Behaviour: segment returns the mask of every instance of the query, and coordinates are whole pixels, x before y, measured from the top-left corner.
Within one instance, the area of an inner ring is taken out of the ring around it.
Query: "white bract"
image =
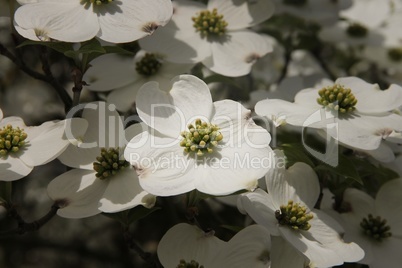
[[[79,119],[58,121],[49,121],[44,123],[39,126],[26,126],[23,120],[18,117],[8,117],[4,118],[0,109],[0,181],[12,181],[20,179],[26,176],[32,171],[35,166],[43,165],[51,161],[61,154],[71,142],[64,136],[64,131],[72,122],[81,128],[85,126],[85,122]]]
[[[236,234],[230,241],[226,242],[221,240],[214,235],[214,231],[205,232],[195,226],[183,223],[180,223],[171,228],[163,237],[159,243],[157,252],[161,264],[166,268],[189,267],[222,268],[222,267],[241,268],[247,267],[260,268],[269,267],[269,261],[270,239],[269,234],[266,229],[257,225],[248,226]]]
[[[267,173],[266,178],[268,193],[260,189],[242,195],[239,199],[239,210],[245,212],[251,216],[253,220],[267,228],[271,235],[277,237],[277,245],[286,249],[289,245],[295,249],[307,259],[307,264],[317,267],[329,267],[342,264],[344,262],[354,262],[363,258],[364,253],[360,247],[353,243],[344,243],[341,237],[343,230],[339,224],[326,214],[313,208],[321,192],[317,175],[311,167],[304,163],[298,162],[288,169],[282,168],[273,169]],[[291,267],[288,262],[295,261],[291,250],[278,251],[271,253],[271,258],[289,264],[281,267]],[[303,258],[298,257],[300,262]]]
[[[210,0],[207,5],[198,2],[184,1],[174,1],[174,13],[172,19],[165,27],[149,37],[140,40],[140,46],[147,51],[159,53],[166,57],[167,61],[182,63],[194,63],[201,62],[208,68],[214,72],[228,76],[241,76],[249,73],[254,62],[259,58],[272,51],[271,39],[267,36],[258,34],[246,28],[256,25],[267,19],[272,15],[274,8],[271,0],[248,1],[244,0],[237,1],[217,0]]]
[[[401,226],[402,220],[402,179],[394,179],[382,185],[378,192],[375,199],[366,193],[357,189],[350,188],[345,190],[343,200],[347,205],[343,206],[351,210],[340,214],[341,221],[346,231],[344,239],[347,241],[354,241],[365,250],[365,257],[359,262],[367,265],[371,268],[394,267],[400,267],[402,260],[402,256],[400,250],[402,247],[402,230]]]
[[[170,0],[154,0],[150,1],[146,0],[86,0],[82,1],[78,0],[39,0],[32,3],[29,1],[23,1],[24,5],[18,8],[15,14],[14,21],[15,27],[19,34],[31,40],[44,41],[50,41],[55,40],[69,42],[81,42],[91,39],[96,36],[105,41],[116,43],[130,42],[151,34],[160,26],[165,25],[170,19],[172,15],[172,5]]]
[[[302,90],[296,94],[294,103],[289,102],[278,99],[268,99],[261,101],[256,104],[255,110],[258,115],[265,116],[273,120],[280,118],[282,123],[286,123],[297,126],[307,127],[324,130],[329,135],[341,143],[352,148],[368,151],[377,150],[380,146],[382,140],[387,138],[394,131],[402,131],[402,116],[393,111],[402,105],[402,87],[392,84],[387,90],[381,90],[377,84],[370,84],[356,77],[338,78],[334,84],[320,88],[310,88]]]
[[[340,12],[340,16],[346,20],[339,21],[333,26],[323,28],[319,36],[325,41],[331,42],[336,44],[341,43],[345,43],[354,46],[366,45],[371,46],[380,46],[384,41],[384,32],[381,28],[386,21],[393,12],[392,5],[390,0],[354,0],[352,5],[348,8]]]
[[[157,55],[140,50],[134,58],[121,56],[116,54],[109,54],[101,56],[90,62],[91,66],[82,79],[90,85],[86,87],[90,90],[101,92],[112,90],[107,97],[107,102],[116,105],[117,110],[126,112],[133,106],[138,91],[141,86],[147,82],[151,81],[155,81],[159,82],[161,86],[170,85],[170,80],[177,75],[189,72],[193,64],[176,64],[167,62]]]
[[[78,141],[74,144],[71,144],[59,158],[66,165],[75,168],[60,175],[50,182],[47,189],[50,197],[61,207],[58,211],[59,216],[69,218],[80,218],[92,216],[104,212],[111,213],[129,209],[138,205],[142,205],[146,207],[152,207],[155,202],[155,197],[147,193],[140,187],[136,173],[129,164],[121,157],[127,140],[139,133],[142,128],[139,124],[134,125],[124,130],[122,120],[112,106],[107,106],[102,102],[97,103],[89,103],[82,107],[82,118],[88,122],[88,128],[81,129],[81,134],[76,132],[79,126],[73,126],[69,134],[76,137]]]
[[[251,112],[243,107],[240,103],[230,100],[212,102],[211,94],[208,87],[203,81],[192,75],[180,75],[172,80],[171,88],[168,92],[160,90],[157,82],[149,82],[142,87],[137,95],[136,104],[138,115],[150,127],[130,141],[125,151],[125,157],[134,167],[139,177],[141,186],[150,193],[157,195],[165,196],[181,194],[196,189],[202,192],[214,195],[223,195],[232,193],[242,189],[252,189],[256,187],[258,179],[265,175],[271,164],[270,154],[271,150],[269,146],[270,136],[266,130],[256,125],[251,118]]]

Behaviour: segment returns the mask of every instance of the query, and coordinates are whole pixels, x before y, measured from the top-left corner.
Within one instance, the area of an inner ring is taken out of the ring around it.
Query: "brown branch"
[[[8,210],[8,216],[16,220],[18,224],[18,228],[14,229],[0,233],[0,237],[1,237],[9,235],[17,235],[15,234],[21,235],[26,233],[29,232],[37,231],[38,230],[55,216],[59,208],[59,206],[55,202],[51,207],[50,211],[38,220],[28,223],[24,221],[24,220],[19,214],[15,207],[15,206],[12,205],[7,208]]]
[[[43,57],[41,57],[42,62],[44,71],[46,75],[40,73],[33,70],[27,66],[25,64],[22,60],[11,53],[4,45],[0,43],[0,54],[6,57],[10,60],[17,66],[25,73],[33,78],[47,83],[51,85],[56,91],[59,96],[63,102],[65,106],[65,110],[68,111],[72,106],[72,101],[70,97],[62,85],[55,79],[50,70],[48,63],[46,58],[44,65]]]

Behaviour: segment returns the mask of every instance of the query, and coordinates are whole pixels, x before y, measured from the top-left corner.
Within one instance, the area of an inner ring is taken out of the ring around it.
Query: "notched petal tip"
[[[260,58],[262,57],[259,54],[253,53],[245,57],[245,62],[248,63],[252,63],[256,61]]]
[[[63,199],[59,199],[55,200],[55,205],[61,209],[67,207],[70,203],[70,201],[68,199],[64,198]]]
[[[153,34],[153,33],[160,25],[156,24],[158,23],[153,22],[149,22],[142,26],[141,30],[144,32],[148,33],[149,35]]]

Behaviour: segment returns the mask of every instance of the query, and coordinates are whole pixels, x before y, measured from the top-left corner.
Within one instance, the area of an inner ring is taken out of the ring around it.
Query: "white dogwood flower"
[[[210,0],[207,5],[192,1],[174,1],[174,13],[170,22],[162,29],[151,36],[140,40],[140,46],[147,51],[163,54],[167,61],[182,63],[193,63],[202,62],[206,67],[215,72],[227,76],[241,76],[249,73],[254,62],[259,58],[272,51],[271,38],[256,33],[246,28],[259,24],[267,19],[273,14],[274,9],[272,0],[263,0],[251,1],[241,0],[236,2],[224,0]]]
[[[130,141],[125,151],[125,157],[134,167],[139,177],[141,186],[148,192],[156,195],[165,196],[181,194],[196,189],[202,192],[214,195],[223,195],[232,193],[242,189],[252,189],[256,187],[258,179],[265,175],[270,166],[270,135],[266,130],[256,125],[251,118],[251,112],[243,107],[240,103],[230,100],[212,102],[211,94],[207,85],[197,77],[190,75],[180,75],[172,80],[171,90],[167,92],[160,89],[157,82],[148,82],[140,90],[136,98],[138,116],[150,127]]]
[[[308,260],[307,264],[319,267],[329,267],[342,264],[344,262],[354,262],[363,258],[364,254],[363,250],[354,243],[345,243],[341,238],[343,231],[342,227],[333,219],[323,212],[313,208],[316,202],[320,193],[320,188],[318,178],[313,169],[309,165],[299,162],[291,166],[288,170],[281,168],[270,170],[266,176],[268,193],[260,189],[242,195],[239,199],[239,209],[251,216],[253,220],[267,228],[271,235],[280,237],[279,244],[288,243]],[[280,256],[274,257],[284,259],[288,258],[293,259],[292,255],[285,254],[293,251],[276,251]]]
[[[147,207],[152,207],[156,201],[154,196],[150,195],[140,187],[136,173],[126,160],[122,158],[123,151],[128,139],[140,132],[142,128],[139,124],[133,125],[124,130],[123,123],[117,112],[103,102],[89,103],[82,107],[82,118],[88,122],[88,128],[85,128],[79,137],[77,136],[78,142],[70,145],[67,149],[59,158],[64,164],[74,168],[60,175],[50,182],[47,189],[50,197],[62,207],[57,211],[60,216],[68,218],[80,218],[92,216],[103,212],[112,213],[128,209],[140,205]],[[77,135],[75,131],[78,127],[73,125],[71,135]]]
[[[19,34],[31,40],[44,41],[48,41],[55,40],[69,42],[81,42],[91,39],[96,36],[105,41],[116,43],[130,42],[151,34],[160,26],[165,25],[170,19],[172,15],[172,5],[170,0],[154,0],[150,1],[144,0],[86,0],[82,1],[76,0],[38,0],[34,2],[25,1],[23,6],[19,7],[15,13],[14,21],[15,27]]]
[[[85,127],[85,121],[76,118],[72,120],[54,121],[49,121],[44,123],[39,126],[26,126],[24,122],[21,118],[12,116],[4,118],[0,109],[0,181],[12,181],[20,179],[26,176],[32,171],[35,166],[43,165],[51,161],[61,154],[66,149],[70,142],[64,134],[65,129],[70,126],[72,122],[81,128]]]
[[[354,241],[365,250],[365,258],[358,262],[369,265],[370,268],[394,267],[399,267],[402,260],[402,255],[399,253],[402,246],[402,230],[401,226],[402,218],[402,197],[401,193],[402,189],[402,179],[394,179],[382,185],[378,192],[375,199],[366,193],[357,189],[351,188],[345,190],[343,199],[349,211],[339,214],[342,224],[346,231],[344,239],[347,241]]]
[[[107,103],[114,104],[119,111],[127,112],[134,104],[137,92],[142,85],[149,81],[155,81],[159,82],[161,86],[170,85],[170,80],[174,77],[180,74],[188,73],[194,64],[176,64],[167,62],[157,55],[140,50],[134,58],[121,56],[116,54],[108,54],[100,56],[91,62],[91,66],[84,75],[83,80],[89,84],[86,88],[99,92],[111,91],[106,98]]]
[[[214,231],[205,232],[195,226],[183,223],[180,223],[168,230],[159,243],[157,252],[161,264],[166,268],[189,267],[221,268],[224,267],[241,268],[245,267],[262,268],[269,267],[269,261],[270,239],[269,234],[265,228],[257,225],[251,225],[238,232],[232,239],[227,242],[221,240],[214,235]]]
[[[382,140],[387,138],[393,131],[402,131],[402,116],[393,111],[402,105],[402,87],[392,84],[387,90],[381,90],[377,84],[370,84],[356,77],[338,78],[334,84],[320,88],[311,88],[302,90],[296,94],[294,103],[289,102],[278,99],[268,99],[261,101],[256,104],[255,110],[258,115],[265,116],[271,119],[278,118],[282,118],[284,122],[292,125],[325,130],[329,135],[343,144],[352,148],[369,151],[378,149]]]

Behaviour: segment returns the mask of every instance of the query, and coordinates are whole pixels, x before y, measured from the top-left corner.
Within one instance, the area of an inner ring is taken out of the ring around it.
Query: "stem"
[[[63,102],[65,106],[65,111],[69,110],[72,106],[72,101],[70,97],[62,85],[60,85],[56,79],[52,76],[44,75],[33,70],[26,66],[24,62],[20,59],[14,56],[4,45],[0,43],[0,55],[2,55],[6,57],[10,60],[17,66],[25,73],[35,79],[40,80],[49,84],[54,88],[59,96]]]
[[[1,181],[0,184],[0,206],[1,204],[1,199],[3,199],[5,203],[3,206],[7,206],[7,204],[11,203],[12,187],[12,182],[10,181]]]
[[[38,230],[55,216],[59,208],[58,204],[54,203],[51,207],[50,211],[42,217],[39,219],[30,223],[26,223],[16,210],[15,206],[11,205],[8,208],[8,216],[15,219],[18,223],[18,227],[15,229],[7,231],[0,233],[0,237],[9,235],[13,235],[17,234],[21,235],[26,233],[28,232],[32,232]]]
[[[79,104],[81,91],[82,91],[83,85],[87,85],[86,84],[83,80],[82,82],[83,73],[80,69],[75,67],[72,71],[72,76],[74,83],[74,87],[72,88],[73,92],[73,107]]]
[[[133,236],[130,232],[128,227],[127,225],[124,229],[123,236],[129,248],[134,250],[142,259],[150,265],[150,267],[159,268],[163,268],[162,266],[157,259],[153,257],[151,253],[145,252],[135,241]]]

